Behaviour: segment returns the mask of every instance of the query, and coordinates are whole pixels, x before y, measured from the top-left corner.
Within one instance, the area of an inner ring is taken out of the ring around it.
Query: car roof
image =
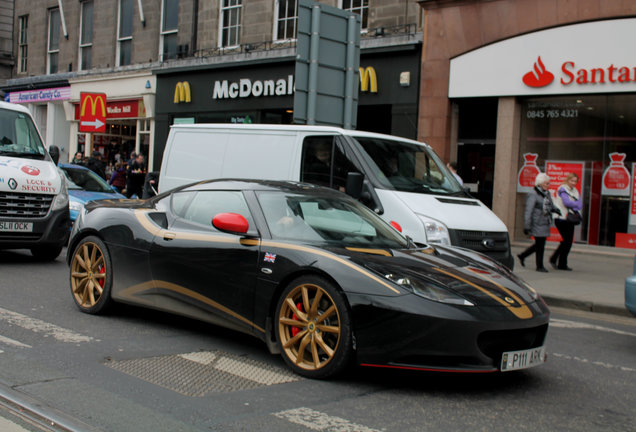
[[[31,113],[26,107],[18,104],[2,101],[0,101],[0,108],[9,110],[22,112],[27,113],[30,115]]]
[[[90,169],[86,167],[81,165],[66,163],[60,163],[57,165],[61,168],[74,168],[79,169],[88,170]]]
[[[240,190],[274,191],[299,192],[305,192],[310,191],[314,193],[325,194],[330,194],[340,196],[347,196],[333,189],[308,183],[289,181],[261,180],[247,179],[212,179],[198,182],[192,184],[186,185],[178,189],[199,190],[208,190],[212,189],[219,190],[225,190],[229,189]]]

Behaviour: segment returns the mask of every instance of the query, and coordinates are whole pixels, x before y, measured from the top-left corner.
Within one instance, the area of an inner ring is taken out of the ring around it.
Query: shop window
[[[19,17],[19,21],[18,46],[19,46],[18,53],[18,73],[27,73],[28,46],[27,32],[28,28],[28,15],[24,15]]]
[[[276,0],[276,16],[274,33],[276,41],[282,41],[296,39],[297,35],[297,22],[298,18],[297,13],[297,0]]]
[[[160,60],[163,61],[177,58],[178,50],[177,41],[178,27],[179,5],[178,0],[162,0],[162,22],[160,48]]]
[[[221,7],[220,34],[219,41],[220,47],[232,47],[240,44],[241,15],[242,11],[242,0],[222,0]]]
[[[132,47],[133,21],[133,0],[119,0],[118,31],[117,49],[116,58],[116,65],[118,66],[131,65]]]
[[[79,70],[87,70],[91,68],[92,64],[93,21],[93,0],[82,1],[81,8],[80,31],[79,54]]]
[[[365,31],[368,27],[369,0],[341,0],[341,8],[355,13],[361,16],[361,29]]]
[[[60,12],[58,8],[54,8],[49,11],[49,25],[48,30],[47,53],[47,70],[48,74],[54,74],[58,72],[59,68],[59,45],[61,21],[60,20]]]
[[[582,166],[582,176],[583,222],[575,229],[575,241],[608,246],[616,246],[617,236],[636,231],[636,226],[630,226],[631,202],[630,188],[633,174],[632,164],[636,161],[636,98],[629,94],[619,95],[588,95],[535,98],[525,100],[522,105],[522,119],[519,170],[529,163],[524,155],[537,154],[535,164],[538,169],[551,175],[554,189],[560,185],[558,166]],[[521,204],[517,206],[517,227],[520,223]],[[605,179],[608,175],[618,181],[609,182]]]

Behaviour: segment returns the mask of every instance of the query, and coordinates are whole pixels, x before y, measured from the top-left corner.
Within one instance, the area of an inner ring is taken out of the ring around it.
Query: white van
[[[45,147],[29,111],[23,106],[0,101],[0,249],[29,249],[36,258],[43,260],[53,260],[59,255],[66,243],[69,233],[70,224],[68,195],[66,183]]]
[[[359,199],[387,221],[417,242],[426,243],[451,244],[485,253],[512,269],[514,264],[506,226],[492,211],[464,190],[430,146],[419,142],[393,136],[324,126],[241,124],[193,124],[172,126],[167,141],[160,172],[159,193],[194,181],[215,178],[242,178],[301,181],[329,186],[344,191],[349,173],[356,172],[364,176],[363,191]]]

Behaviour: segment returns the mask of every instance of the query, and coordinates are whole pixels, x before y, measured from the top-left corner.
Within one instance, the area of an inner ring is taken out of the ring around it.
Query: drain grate
[[[289,370],[220,351],[207,351],[148,358],[117,361],[110,361],[105,364],[111,368],[146,381],[169,389],[187,396],[202,397],[209,393],[217,393],[230,392],[298,381],[299,377]]]

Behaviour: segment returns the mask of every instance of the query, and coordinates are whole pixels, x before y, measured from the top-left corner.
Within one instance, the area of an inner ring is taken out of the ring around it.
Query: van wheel
[[[56,259],[60,254],[64,246],[37,246],[39,247],[34,247],[30,249],[31,253],[37,260],[44,261],[51,261]]]
[[[324,379],[339,373],[347,366],[352,352],[352,336],[350,316],[344,297],[329,281],[317,276],[305,276],[296,279],[285,289],[279,300],[276,313],[276,330],[277,340],[285,362],[298,374],[309,378]]]
[[[112,268],[110,255],[106,246],[98,237],[90,236],[83,239],[73,251],[70,267],[70,286],[73,298],[78,308],[83,312],[91,314],[98,314],[102,312],[111,304]]]

